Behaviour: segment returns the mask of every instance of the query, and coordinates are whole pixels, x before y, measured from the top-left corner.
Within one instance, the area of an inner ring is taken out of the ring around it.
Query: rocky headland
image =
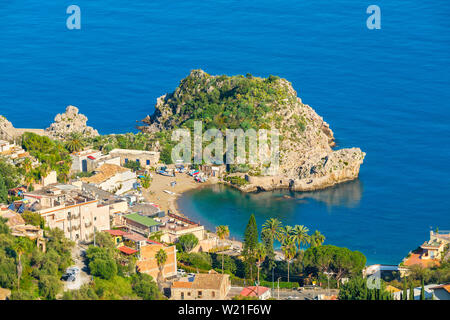
[[[172,93],[166,94],[157,99],[154,113],[142,120],[143,125],[139,127],[140,131],[167,137],[172,130],[181,127],[191,128],[194,120],[201,120],[206,124],[204,129],[215,127],[225,133],[225,128],[262,129],[276,128],[280,132],[279,154],[280,164],[277,172],[268,174],[263,164],[251,166],[237,175],[245,176],[246,182],[235,186],[246,192],[271,190],[283,188],[299,191],[317,190],[357,178],[365,156],[360,148],[332,149],[336,146],[334,135],[328,124],[308,105],[303,103],[288,80],[272,76],[266,79],[250,76],[212,76],[201,70],[193,70]],[[158,145],[168,145],[167,141],[158,141]]]
[[[98,131],[92,127],[87,126],[87,117],[79,112],[79,110],[77,107],[69,105],[64,113],[56,115],[52,124],[45,130],[48,135],[53,138],[60,139],[64,139],[73,134],[79,134],[85,137],[92,137],[99,136]]]

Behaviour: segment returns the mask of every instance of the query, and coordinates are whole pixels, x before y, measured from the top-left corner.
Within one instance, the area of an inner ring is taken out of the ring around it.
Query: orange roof
[[[176,281],[178,282],[173,282],[172,287],[173,288],[191,288],[192,286],[192,282],[184,281]]]
[[[447,284],[443,285],[439,285],[435,287],[429,288],[432,289],[443,289],[447,291],[449,294],[450,292],[450,284]]]
[[[240,295],[245,296],[260,296],[270,289],[268,287],[258,286],[259,287],[253,286],[249,286],[251,287],[246,287],[241,291]]]
[[[404,261],[404,265],[407,266],[416,265],[414,264],[419,264],[426,268],[431,267],[434,265],[435,265],[439,266],[440,264],[438,260],[436,259],[421,259],[421,254],[417,253],[411,253],[410,257]]]
[[[118,248],[120,251],[126,254],[130,255],[135,253],[139,251],[133,249],[126,246],[122,246]]]
[[[90,177],[81,178],[82,181],[88,183],[95,183],[93,184],[101,183],[119,173],[125,172],[131,170],[112,164],[103,164],[103,165],[96,169],[95,171],[97,172],[94,176]]]
[[[113,236],[120,236],[127,235],[128,233],[121,230],[106,230],[103,232],[106,232]]]

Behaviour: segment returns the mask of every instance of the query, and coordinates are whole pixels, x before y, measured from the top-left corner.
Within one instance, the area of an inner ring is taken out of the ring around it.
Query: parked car
[[[73,282],[76,281],[76,275],[72,274],[68,277],[67,281],[69,282]]]
[[[70,267],[66,269],[66,273],[69,274],[79,274],[80,272],[80,268],[76,266],[72,266],[74,267]]]
[[[178,268],[177,273],[179,276],[183,276],[187,274],[186,273],[185,270],[181,269],[179,269]]]

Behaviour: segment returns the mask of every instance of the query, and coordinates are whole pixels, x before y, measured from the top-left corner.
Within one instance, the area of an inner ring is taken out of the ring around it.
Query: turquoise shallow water
[[[259,76],[278,75],[291,81],[303,101],[311,106],[331,125],[340,147],[360,146],[367,155],[357,184],[320,192],[320,198],[334,198],[333,203],[308,197],[301,201],[279,201],[267,195],[242,196],[229,191],[217,193],[205,191],[188,196],[180,202],[184,210],[212,223],[224,216],[238,235],[244,227],[250,212],[257,214],[259,221],[271,214],[321,230],[328,238],[329,242],[362,250],[372,262],[398,263],[403,255],[427,238],[430,227],[450,228],[450,174],[448,168],[450,153],[449,103],[450,99],[450,3],[413,0],[399,1],[378,0],[382,16],[382,30],[371,31],[366,28],[366,7],[374,2],[345,0],[327,1],[270,0],[248,1],[223,0],[209,1],[99,1],[77,0],[82,16],[82,30],[72,31],[66,29],[66,8],[70,3],[31,0],[26,3],[8,0],[0,7],[0,111],[18,127],[47,127],[55,115],[72,103],[90,118],[88,123],[103,133],[134,131],[135,121],[153,112],[157,97],[173,90],[192,68],[201,68],[212,74],[253,74]]]

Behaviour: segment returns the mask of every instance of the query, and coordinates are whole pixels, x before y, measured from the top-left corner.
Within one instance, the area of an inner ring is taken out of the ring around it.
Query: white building
[[[159,161],[160,153],[153,151],[136,150],[122,149],[113,149],[109,154],[110,156],[115,157],[120,157],[120,165],[124,165],[130,162],[138,162],[142,168],[148,168],[157,165]]]
[[[103,155],[101,151],[89,149],[78,152],[71,153],[72,163],[71,172],[89,172],[94,171],[98,167],[104,164],[109,164],[120,165],[120,157],[114,157],[110,155]]]
[[[112,164],[104,164],[95,169],[95,173],[92,177],[82,178],[81,180],[86,183],[92,184],[101,189],[108,192],[119,195],[123,194],[135,188],[137,184],[137,178],[135,173],[128,169]]]

